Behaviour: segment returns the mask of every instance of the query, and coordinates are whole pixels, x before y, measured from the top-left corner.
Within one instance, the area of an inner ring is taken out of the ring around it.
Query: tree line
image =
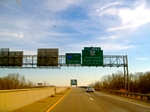
[[[93,82],[95,83],[90,84],[90,86],[94,86],[92,87],[102,89],[117,90],[125,90],[125,84],[127,85],[127,82],[125,83],[125,79],[124,75],[122,71],[117,71],[117,72],[110,75],[103,76],[100,80]],[[146,72],[137,72],[133,74],[134,73],[130,73],[129,76],[129,92],[139,93],[143,93],[145,94],[150,93],[150,71]]]
[[[13,73],[9,74],[7,76],[1,77],[0,78],[0,90],[16,89],[22,89],[29,88],[38,87],[35,85],[37,84],[29,80],[27,80],[26,81],[25,76],[22,76],[17,73]],[[47,86],[48,85],[47,82],[44,82],[42,86],[43,87]]]
[[[0,90],[13,89],[17,89],[30,88],[36,85],[32,82],[28,80],[29,81],[26,81],[25,76],[22,76],[17,73],[12,73],[10,74],[6,75],[8,76],[2,77],[0,79]]]

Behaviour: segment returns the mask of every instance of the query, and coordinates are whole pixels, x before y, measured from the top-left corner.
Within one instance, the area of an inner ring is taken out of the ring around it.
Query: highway
[[[47,111],[52,112],[150,112],[150,103],[139,101],[122,97],[113,95],[111,95],[99,92],[89,93],[91,92],[85,92],[85,89],[81,88],[74,87],[61,101],[57,102],[58,103]]]

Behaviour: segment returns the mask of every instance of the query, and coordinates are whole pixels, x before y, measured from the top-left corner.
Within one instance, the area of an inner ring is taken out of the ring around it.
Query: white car
[[[87,87],[86,92],[94,92],[96,90],[92,87]]]

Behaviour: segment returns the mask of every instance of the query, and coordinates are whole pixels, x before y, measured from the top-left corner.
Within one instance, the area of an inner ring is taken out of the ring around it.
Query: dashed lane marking
[[[90,100],[94,101],[94,99],[90,97]]]

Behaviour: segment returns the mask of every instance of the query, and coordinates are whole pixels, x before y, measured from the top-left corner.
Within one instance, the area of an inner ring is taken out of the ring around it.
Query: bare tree
[[[21,76],[17,73],[10,73],[12,74],[8,74],[7,76],[0,78],[0,89],[16,89],[27,88],[28,87],[29,88],[35,86],[35,84],[34,83],[30,81],[26,82],[25,77],[23,76]]]
[[[150,72],[144,72],[146,73],[139,72],[135,72],[137,73],[132,74],[134,73],[130,73],[129,76],[130,91],[132,92],[139,93],[150,93]],[[116,71],[118,72],[111,74],[113,75],[107,75],[102,77],[100,81],[96,81],[95,83],[92,83],[93,87],[97,88],[108,89],[117,90],[124,89],[124,77],[123,72],[119,71]]]
[[[49,86],[49,83],[45,81],[43,81],[43,85],[44,87]]]

